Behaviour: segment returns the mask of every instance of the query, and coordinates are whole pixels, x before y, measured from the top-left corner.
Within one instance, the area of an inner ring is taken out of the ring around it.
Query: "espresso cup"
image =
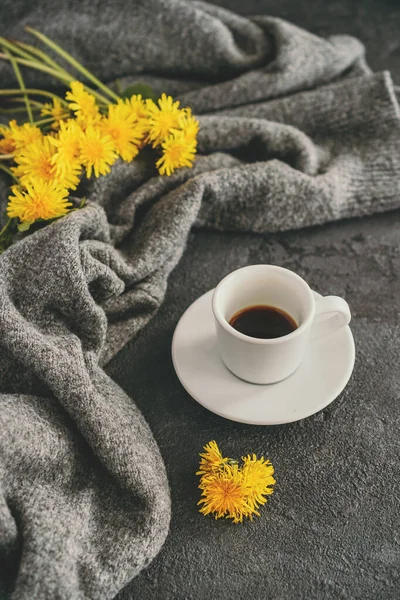
[[[336,296],[328,296],[316,299],[307,283],[297,274],[285,268],[272,265],[253,265],[236,270],[225,277],[218,285],[213,294],[212,307],[215,318],[218,350],[225,365],[233,374],[242,379],[255,384],[269,384],[281,381],[290,376],[301,364],[310,338],[329,335],[350,323],[351,316],[349,306],[345,300]],[[289,334],[274,339],[263,339],[251,337],[236,330],[229,322],[235,314],[248,307],[262,305],[271,306],[287,313],[296,321],[297,328]]]

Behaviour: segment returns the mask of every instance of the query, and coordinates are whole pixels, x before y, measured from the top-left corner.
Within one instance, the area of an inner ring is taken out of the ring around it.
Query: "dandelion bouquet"
[[[75,205],[70,194],[77,189],[83,177],[99,177],[108,173],[116,160],[120,159],[127,162],[134,160],[144,146],[150,146],[156,154],[155,163],[160,174],[169,176],[178,168],[192,166],[197,146],[198,122],[192,114],[190,108],[180,108],[179,103],[163,93],[158,100],[147,86],[133,86],[118,94],[103,83],[54,42],[36,30],[26,28],[49,49],[82,76],[84,82],[79,81],[76,74],[68,71],[47,53],[27,44],[0,38],[3,51],[0,56],[12,64],[20,89],[0,90],[0,96],[13,106],[0,112],[25,113],[29,122],[18,122],[15,118],[0,126],[0,168],[11,178],[11,187],[7,207],[7,221],[0,233],[0,253],[11,244],[15,231],[26,231],[34,224],[56,219],[84,205],[84,199]],[[56,78],[69,88],[64,98],[46,90],[26,89],[20,66],[36,69]]]
[[[224,457],[215,441],[211,441],[204,446],[204,453],[200,453],[200,460],[199,471],[195,474],[200,475],[199,488],[203,494],[198,504],[201,505],[200,512],[205,515],[211,514],[217,519],[223,517],[231,519],[235,523],[241,523],[245,517],[252,520],[253,515],[261,516],[258,509],[267,502],[267,496],[273,493],[273,486],[276,482],[273,477],[274,469],[270,461],[263,458],[257,459],[255,453],[242,458],[242,465],[235,459]]]

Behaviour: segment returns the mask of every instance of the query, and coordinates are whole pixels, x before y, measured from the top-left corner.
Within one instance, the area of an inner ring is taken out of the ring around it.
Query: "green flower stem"
[[[10,51],[16,54],[20,57],[30,61],[45,63],[51,67],[55,69],[63,70],[49,55],[42,51],[28,44],[22,42],[10,40],[0,36],[0,44],[5,47]]]
[[[75,80],[75,76],[70,73],[63,68],[46,53],[28,44],[20,42],[15,43],[0,37],[0,43],[17,54],[22,58],[29,61],[29,67],[41,70],[40,65],[47,66],[59,73],[61,77],[59,77],[53,72],[53,76],[57,77],[63,81],[71,81]],[[108,100],[97,92],[85,86],[89,92],[97,96],[99,100],[108,105]],[[26,48],[29,51],[25,51],[20,48]]]
[[[13,107],[15,108],[4,109],[0,108],[0,114],[3,114],[8,115],[6,114],[12,115],[16,113],[26,112],[26,107]],[[32,106],[32,100],[30,100],[32,112],[38,111],[42,110],[40,106]]]
[[[14,60],[19,64],[41,71],[59,79],[67,83],[68,83],[74,79],[70,76],[63,75],[62,73],[52,68],[47,65],[42,64],[36,61],[28,60],[21,58],[15,58],[14,56]],[[0,54],[0,58],[8,60],[12,60],[5,54]]]
[[[4,47],[4,50],[13,67],[15,74],[25,101],[26,109],[30,123],[34,122],[33,121],[33,116],[29,99],[28,95],[26,94],[26,90],[24,81],[21,72],[17,63],[17,59],[9,53],[8,49]]]
[[[15,43],[0,37],[0,43],[20,56],[23,60],[27,60],[29,64],[21,62],[21,59],[15,59],[20,63],[30,67],[38,69],[53,75],[65,83],[66,81],[70,82],[76,79],[75,76],[70,73],[63,68],[46,53],[28,44],[20,42]],[[86,90],[95,96],[103,104],[108,105],[109,101],[98,92],[85,85]],[[50,72],[41,68],[41,66],[48,67],[57,72],[59,76],[54,72]],[[21,48],[28,49],[25,51]]]
[[[68,103],[64,99],[53,93],[43,90],[31,88],[26,88],[25,91],[26,94],[43,96],[49,98],[53,99],[57,99],[66,107],[68,107]],[[18,95],[22,93],[20,89],[0,89],[0,96],[9,96]]]
[[[32,106],[38,108],[43,108],[45,104],[46,103],[41,102],[37,100],[34,100],[30,98],[30,102]],[[23,99],[19,98],[9,98],[8,101],[11,102],[19,103],[23,102]]]
[[[1,163],[0,164],[0,170],[2,170],[8,174],[10,176],[11,176],[16,183],[19,183],[18,179],[15,176],[10,169]]]
[[[1,45],[5,48],[23,58],[30,60],[32,59],[32,55],[26,52],[22,49],[17,46],[17,44],[3,37],[0,37],[0,45]]]
[[[5,232],[6,232],[12,221],[12,220],[13,219],[9,218],[4,227],[1,229],[0,234],[0,238],[2,237]]]
[[[50,117],[48,118],[47,118],[33,122],[33,125],[38,126],[44,125],[46,124],[53,123],[56,119],[52,118],[54,117]],[[68,116],[67,114],[63,115],[63,116],[67,117]]]
[[[114,100],[119,100],[119,96],[112,91],[109,87],[104,84],[67,52],[43,34],[34,29],[29,27],[25,27],[26,31],[27,31],[36,37],[59,55],[100,89]]]
[[[70,75],[64,74],[64,72],[59,70],[58,71],[49,67],[46,65],[33,61],[29,61],[24,59],[14,58],[15,62],[18,64],[24,65],[43,72],[48,74],[60,80],[65,84],[69,84],[76,79]],[[100,102],[107,105],[110,103],[108,99],[98,92],[85,85],[84,84],[85,89],[90,93],[94,95]],[[12,60],[5,54],[0,53],[0,59]]]
[[[12,154],[3,154],[5,155],[0,155],[0,161],[5,160],[3,161],[13,159],[14,155]],[[0,164],[2,167],[1,163]]]
[[[46,53],[43,51],[34,47],[34,46],[21,42],[16,43],[17,46],[25,49],[33,55],[40,59],[43,62],[56,69],[63,70],[66,74],[66,71],[55,61]]]
[[[30,45],[18,42],[13,42],[2,37],[0,37],[0,43],[10,51],[22,58],[38,65],[43,64],[49,66],[53,69],[58,71],[66,77],[74,78],[72,74],[69,73],[48,56],[46,53]]]

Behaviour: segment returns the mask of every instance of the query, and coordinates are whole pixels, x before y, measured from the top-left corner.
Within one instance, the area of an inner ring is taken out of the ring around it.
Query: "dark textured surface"
[[[359,599],[397,600],[400,587],[400,530],[398,485],[400,380],[399,376],[400,212],[283,234],[265,236],[207,233],[192,234],[187,252],[171,277],[166,302],[152,323],[108,366],[108,372],[136,401],[155,434],[167,467],[173,503],[171,532],[163,549],[155,561],[118,596],[119,600],[230,600]],[[189,397],[178,382],[171,363],[170,347],[173,330],[180,316],[189,304],[236,267],[259,262],[272,262],[298,271],[318,292],[344,295],[352,308],[357,357],[354,375],[343,394],[323,412],[301,422],[273,428],[255,427],[231,423],[208,412]],[[244,14],[264,13],[286,18],[319,34],[348,33],[358,36],[366,45],[368,62],[376,69],[391,68],[395,82],[400,82],[400,4],[386,1],[338,2],[219,1],[220,5]],[[240,455],[252,451],[266,454],[276,466],[277,490],[257,521],[238,526],[198,515],[196,505],[199,496],[196,477],[197,455],[203,444],[215,437],[228,455]]]
[[[196,233],[191,236],[188,249],[171,278],[166,302],[150,325],[106,369],[137,402],[154,433],[166,463],[172,494],[172,525],[165,547],[146,572],[142,573],[117,597],[121,600],[294,599],[368,599],[396,600],[399,588],[399,496],[396,490],[398,483],[400,379],[399,374],[400,212],[286,234],[265,236]],[[187,306],[234,268],[258,262],[276,263],[299,272],[318,292],[344,295],[352,309],[357,358],[353,377],[342,395],[324,411],[304,421],[277,427],[255,427],[228,422],[210,413],[191,399],[178,382],[171,363],[170,346],[174,327]],[[215,438],[228,455],[237,456],[253,451],[270,457],[276,469],[276,491],[256,521],[238,526],[197,514],[197,455],[203,444]]]

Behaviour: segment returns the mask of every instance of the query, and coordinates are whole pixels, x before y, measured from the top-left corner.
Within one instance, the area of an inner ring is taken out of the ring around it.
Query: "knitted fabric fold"
[[[372,74],[366,65],[362,43],[346,35],[322,39],[279,19],[263,17],[246,19],[205,3],[164,0],[51,2],[39,0],[33,9],[29,2],[6,0],[3,10],[7,37],[27,40],[22,26],[30,24],[55,40],[104,80],[149,81],[158,92],[172,93],[200,117],[199,154],[192,169],[182,169],[169,178],[159,176],[143,159],[115,164],[110,175],[91,181],[87,188],[88,206],[21,240],[0,256],[0,576],[3,587],[15,600],[110,599],[154,558],[168,534],[170,503],[167,478],[161,454],[149,428],[134,403],[101,369],[147,323],[163,302],[169,274],[181,258],[191,227],[263,233],[310,226],[400,207],[400,136],[399,109],[389,72]],[[0,64],[1,87],[10,86],[10,71]],[[7,203],[7,181],[0,179],[0,206]],[[51,84],[50,80],[26,73],[36,87]]]

